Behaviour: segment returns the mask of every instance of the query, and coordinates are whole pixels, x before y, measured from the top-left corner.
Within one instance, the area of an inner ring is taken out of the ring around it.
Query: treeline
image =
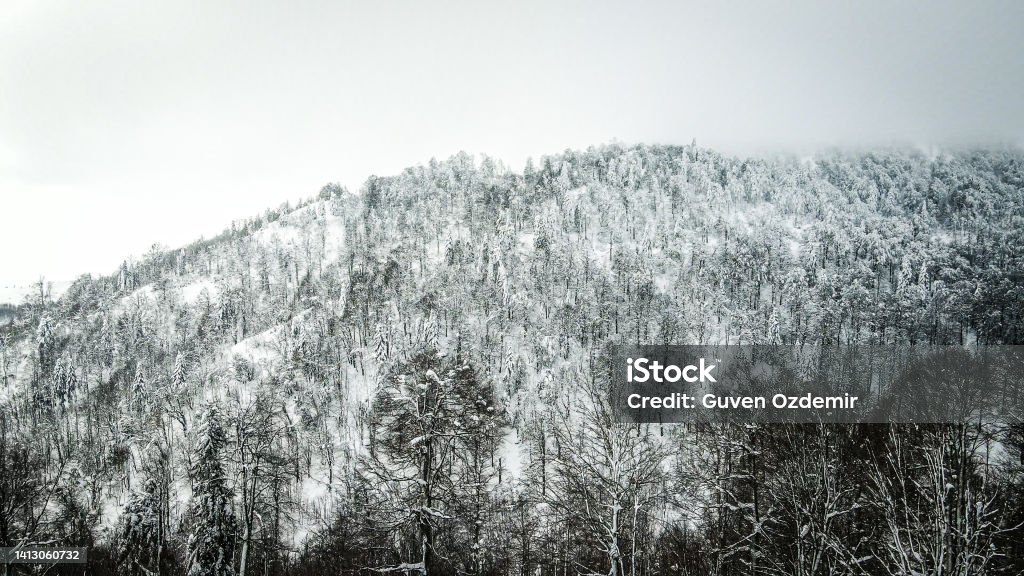
[[[368,181],[357,195],[330,184],[314,199],[235,224],[219,237],[174,250],[157,249],[106,278],[81,277],[59,301],[31,297],[0,340],[0,546],[52,543],[92,546],[91,574],[357,574],[375,570],[439,574],[983,574],[1024,571],[1024,430],[1010,425],[660,427],[615,425],[604,393],[611,344],[1021,344],[1024,309],[1021,244],[1024,227],[1024,157],[1017,149],[959,152],[930,157],[907,151],[823,155],[811,160],[733,158],[695,147],[604,147],[546,157],[516,174],[487,157],[478,162],[464,154]]]

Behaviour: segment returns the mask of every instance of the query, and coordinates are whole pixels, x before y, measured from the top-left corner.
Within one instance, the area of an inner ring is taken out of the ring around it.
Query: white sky
[[[518,168],[526,157],[607,142],[698,143],[737,151],[843,144],[1021,142],[1024,130],[1021,100],[1024,84],[1024,2],[861,1],[591,2],[526,1],[492,2],[288,2],[234,1],[100,2],[5,0],[0,5],[0,286],[113,271],[125,256],[142,253],[154,242],[174,246],[219,232],[232,221],[316,192],[327,181],[338,181],[356,190],[369,174],[384,175],[462,150],[495,156]]]

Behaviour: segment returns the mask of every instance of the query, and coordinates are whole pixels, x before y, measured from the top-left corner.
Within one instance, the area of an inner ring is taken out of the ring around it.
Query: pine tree
[[[225,471],[221,461],[226,439],[218,407],[210,406],[201,425],[196,450],[196,459],[192,470],[194,489],[189,513],[190,529],[188,545],[187,572],[188,576],[230,576],[234,574],[233,560],[237,526],[233,506],[233,493],[227,484]]]
[[[172,374],[172,383],[175,388],[176,389],[182,386],[185,382],[187,371],[186,360],[184,354],[179,352],[175,358]]]
[[[157,572],[162,541],[161,504],[158,484],[153,478],[146,480],[141,491],[132,494],[120,518],[117,534],[117,546],[120,551],[119,563],[126,566],[127,574],[139,575]]]
[[[495,532],[494,517],[498,503],[492,491],[497,487],[500,472],[500,461],[496,463],[496,456],[503,433],[504,414],[496,404],[491,384],[484,380],[474,367],[460,358],[456,358],[457,365],[449,372],[462,409],[462,417],[458,423],[464,431],[460,436],[456,453],[458,481],[455,487],[458,514],[468,538],[469,559],[465,570],[467,574],[484,574],[495,560],[493,548],[501,536]]]
[[[484,504],[474,505],[468,500],[475,492],[472,482],[487,482],[494,473],[490,466],[484,466],[485,451],[490,461],[499,420],[489,391],[481,384],[475,371],[459,357],[448,358],[431,349],[426,349],[395,365],[388,374],[375,400],[371,418],[378,451],[362,463],[364,472],[378,483],[391,486],[388,491],[399,494],[402,501],[389,503],[394,524],[415,525],[417,561],[402,564],[401,569],[425,574],[441,572],[441,558],[451,559],[435,550],[441,533],[448,530],[458,520],[452,515],[469,507],[469,519],[474,531],[470,545],[478,551],[482,535],[476,522],[482,521]],[[474,472],[460,458],[474,448],[474,441],[480,445],[476,446],[477,468]],[[482,557],[475,552],[473,563],[479,566]],[[481,444],[488,438],[490,446]]]
[[[40,370],[44,375],[49,373],[54,364],[55,360],[56,341],[54,321],[50,316],[44,316],[40,319],[36,334],[36,339]]]

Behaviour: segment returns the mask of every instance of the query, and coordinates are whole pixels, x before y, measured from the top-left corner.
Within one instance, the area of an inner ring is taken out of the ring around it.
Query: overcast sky
[[[857,2],[596,2],[520,1],[319,2],[197,1],[137,2],[2,0],[0,18],[0,285],[112,272],[125,256],[143,253],[153,242],[177,246],[286,201],[312,195],[329,180],[357,189],[369,174],[384,175],[462,150],[495,156],[518,168],[527,157],[608,142],[697,143],[733,151],[808,148],[825,145],[1021,143],[1024,136],[1024,2],[861,1]]]

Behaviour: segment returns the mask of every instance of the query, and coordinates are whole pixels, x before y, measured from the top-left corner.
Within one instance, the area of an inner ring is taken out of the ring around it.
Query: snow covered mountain
[[[931,157],[895,150],[859,155],[833,153],[807,160],[734,158],[696,147],[607,146],[546,157],[517,175],[491,160],[460,155],[383,178],[371,177],[357,194],[331,184],[306,203],[268,211],[213,238],[151,255],[104,278],[82,277],[52,298],[29,298],[6,327],[0,319],[0,467],[0,546],[47,541],[93,546],[96,573],[178,570],[198,557],[220,558],[240,573],[320,573],[327,565],[483,574],[563,573],[564,568],[635,574],[761,571],[794,572],[809,563],[880,574],[894,565],[927,571],[938,559],[899,548],[899,535],[933,538],[929,524],[984,533],[961,550],[1005,567],[1019,566],[1020,469],[1011,465],[1016,431],[998,431],[1008,459],[997,463],[977,456],[987,438],[960,429],[759,428],[706,431],[612,426],[600,399],[608,346],[614,343],[845,344],[1021,344],[1024,338],[1024,156],[1017,150],[955,152]],[[898,464],[923,477],[912,495],[867,472]],[[967,474],[928,459],[958,446]],[[981,524],[949,515],[956,507],[992,513]],[[948,509],[919,506],[937,493],[956,500]]]

